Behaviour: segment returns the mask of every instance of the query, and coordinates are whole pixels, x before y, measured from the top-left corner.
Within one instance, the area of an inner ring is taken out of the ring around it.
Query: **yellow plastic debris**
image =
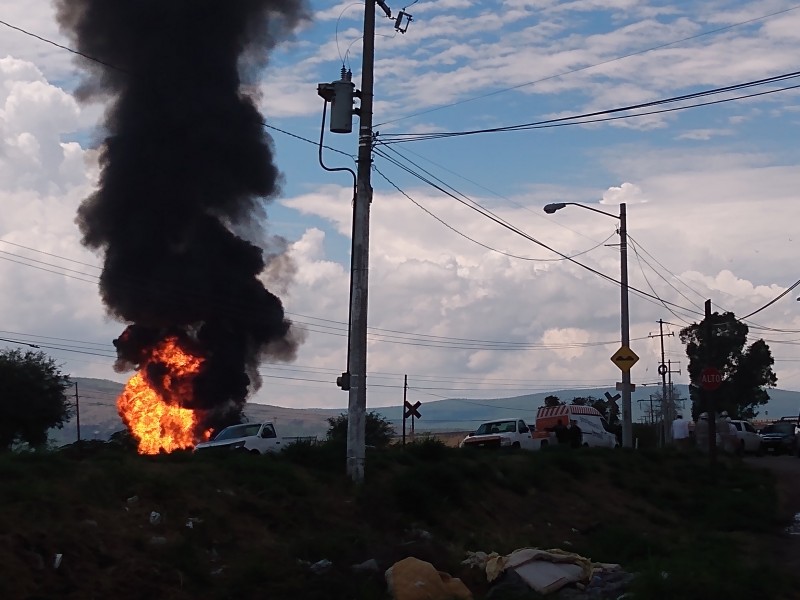
[[[390,594],[394,600],[473,600],[473,595],[460,579],[451,577],[448,573],[437,571],[432,564],[415,558],[409,557],[396,563],[386,571],[385,575]]]

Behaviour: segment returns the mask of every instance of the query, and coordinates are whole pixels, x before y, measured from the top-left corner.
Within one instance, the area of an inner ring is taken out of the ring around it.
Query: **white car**
[[[529,450],[538,449],[538,444],[534,443],[530,429],[523,419],[510,418],[487,422],[480,425],[474,433],[470,433],[460,444],[460,448],[509,448]]]
[[[229,426],[223,429],[210,441],[198,443],[193,451],[206,451],[214,449],[223,449],[245,451],[255,454],[265,454],[282,450],[281,439],[278,438],[273,424],[269,422],[263,423],[249,423]]]
[[[763,440],[754,427],[750,422],[743,420],[731,420],[730,423],[735,429],[736,444],[735,451],[742,453],[758,453],[763,451],[762,444]]]

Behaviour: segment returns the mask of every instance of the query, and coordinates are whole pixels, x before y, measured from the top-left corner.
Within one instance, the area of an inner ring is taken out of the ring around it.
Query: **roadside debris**
[[[415,558],[409,557],[395,563],[384,573],[391,597],[395,600],[472,600],[473,596],[469,590],[460,579],[451,577],[448,573],[437,571],[432,564]]]
[[[315,575],[320,575],[326,572],[331,568],[333,563],[327,559],[321,559],[315,563],[311,564],[309,568]]]
[[[796,513],[793,522],[790,526],[786,528],[786,532],[791,535],[800,535],[800,513]]]
[[[542,550],[537,548],[522,548],[502,557],[496,553],[470,552],[462,564],[484,569],[488,582],[496,582],[497,593],[505,590],[529,588],[543,595],[552,594],[566,588],[557,596],[564,599],[603,598],[611,594],[622,593],[635,576],[622,570],[620,564],[596,563],[578,554],[559,549]]]
[[[151,525],[156,525],[160,523],[161,521],[161,515],[160,513],[156,511],[152,511],[149,517],[149,521]]]
[[[378,563],[376,559],[372,558],[365,561],[361,563],[352,565],[350,569],[354,572],[379,572],[379,567]]]
[[[54,569],[58,569],[62,562],[63,556],[64,555],[60,553],[56,553],[54,557],[54,561],[53,565]]]

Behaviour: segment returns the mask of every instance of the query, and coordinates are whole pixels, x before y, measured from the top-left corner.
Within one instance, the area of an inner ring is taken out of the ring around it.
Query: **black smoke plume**
[[[59,23],[81,53],[96,60],[79,59],[87,74],[78,90],[79,99],[107,101],[100,157],[101,173],[97,191],[83,201],[76,219],[87,247],[104,251],[105,260],[100,282],[101,295],[110,314],[130,325],[115,343],[120,364],[139,365],[146,349],[168,336],[176,336],[200,351],[206,360],[203,372],[197,377],[188,407],[211,410],[201,428],[214,427],[239,416],[249,390],[258,384],[257,367],[262,355],[291,360],[297,346],[280,300],[264,287],[258,276],[266,267],[262,249],[235,233],[262,226],[264,203],[279,193],[280,174],[273,162],[272,146],[252,96],[257,72],[266,64],[267,52],[305,17],[305,6],[298,0],[55,0]]]

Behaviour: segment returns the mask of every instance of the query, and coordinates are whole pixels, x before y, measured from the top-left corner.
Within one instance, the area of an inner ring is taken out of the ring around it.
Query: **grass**
[[[668,452],[552,449],[537,453],[460,451],[427,439],[406,446],[368,450],[365,486],[355,486],[345,478],[343,446],[296,444],[278,456],[177,454],[143,458],[109,446],[95,446],[83,453],[0,455],[0,577],[7,598],[50,597],[75,598],[113,596],[122,600],[146,596],[173,599],[251,597],[255,589],[266,598],[386,598],[383,570],[402,557],[414,554],[470,582],[478,599],[487,591],[478,574],[459,566],[466,550],[507,553],[521,546],[560,547],[639,572],[635,590],[640,598],[776,598],[793,583],[775,569],[745,555],[745,544],[775,542],[763,534],[776,529],[777,496],[771,476],[733,461],[710,471],[703,456]],[[350,566],[374,557],[379,562],[378,572],[354,574]],[[333,561],[330,571],[316,576],[308,567],[323,558]],[[61,568],[52,569],[54,553],[64,554]],[[150,525],[150,511],[161,512],[161,523]]]

